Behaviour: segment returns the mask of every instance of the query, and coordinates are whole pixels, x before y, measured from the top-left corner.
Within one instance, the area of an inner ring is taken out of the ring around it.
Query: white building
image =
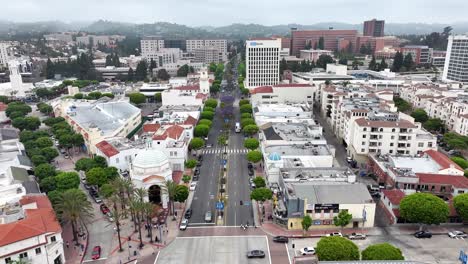
[[[225,39],[213,39],[209,40],[209,39],[205,40],[201,39],[191,39],[187,40],[186,41],[186,48],[187,52],[192,52],[203,47],[208,46],[214,47],[221,53],[226,54],[227,52],[227,40]]]
[[[313,119],[312,109],[305,104],[270,104],[260,104],[256,105],[253,114],[255,121],[258,126],[262,126],[268,123],[294,123],[315,124],[315,121]]]
[[[468,52],[468,35],[457,35],[455,36],[449,36],[447,50],[442,78],[442,80],[447,81],[454,81],[459,82],[468,83],[468,58],[466,55]]]
[[[59,102],[59,103],[54,109],[55,116],[63,116],[76,132],[82,134],[88,151],[93,154],[96,153],[96,144],[108,138],[121,137],[125,137],[131,133],[141,122],[141,110],[128,102],[122,101],[110,101],[106,100],[88,101],[82,101],[66,99]]]
[[[251,97],[251,104],[254,106],[261,104],[274,104],[297,103],[302,103],[307,104],[312,107],[317,91],[317,87],[309,84],[278,84],[276,85],[268,86],[264,86],[255,88],[250,91]]]
[[[8,64],[10,75],[10,82],[4,83],[0,83],[0,95],[8,96],[23,97],[30,95],[34,86],[32,83],[23,83],[19,68],[20,64],[15,60],[10,60]]]
[[[224,61],[224,53],[222,52],[217,48],[213,46],[204,46],[193,50],[194,58],[195,59],[191,60],[192,62],[209,64],[212,63],[219,63],[223,61]]]
[[[333,56],[333,51],[325,50],[316,50],[310,49],[312,50],[300,50],[300,58],[305,60],[312,61],[317,61],[320,56],[322,55],[326,55]]]
[[[143,83],[141,87],[139,88],[139,92],[143,94],[148,97],[153,97],[156,93],[160,93],[167,90],[171,88],[171,85],[166,83]]]
[[[145,54],[153,53],[154,52],[164,48],[164,40],[159,37],[155,36],[147,36],[140,40],[141,48],[141,53],[144,58],[145,56]]]
[[[4,68],[8,67],[8,63],[10,60],[10,54],[9,50],[10,46],[10,43],[6,42],[0,42],[0,68]]]
[[[155,50],[150,52],[142,53],[142,57],[147,60],[148,63],[152,60],[156,62],[157,69],[158,68],[163,67],[167,64],[171,64],[176,63],[181,59],[182,55],[182,51],[178,48],[161,48],[163,49]]]
[[[245,88],[252,89],[261,86],[275,85],[279,83],[279,65],[280,61],[281,39],[267,39],[263,40],[246,40],[246,71]]]
[[[6,115],[7,104],[6,104],[2,102],[0,102],[0,124],[5,122],[9,120],[10,120]]]
[[[3,205],[0,210],[5,213],[0,218],[0,263],[10,263],[21,259],[32,264],[57,263],[65,263],[65,257],[63,248],[62,231],[59,223],[49,200],[46,195],[29,195],[23,197],[18,203]]]

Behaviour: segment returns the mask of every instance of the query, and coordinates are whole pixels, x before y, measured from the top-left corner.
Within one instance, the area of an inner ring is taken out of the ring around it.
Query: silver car
[[[451,238],[466,238],[468,237],[468,233],[467,235],[466,233],[462,231],[455,230],[450,232],[449,231],[448,236]]]

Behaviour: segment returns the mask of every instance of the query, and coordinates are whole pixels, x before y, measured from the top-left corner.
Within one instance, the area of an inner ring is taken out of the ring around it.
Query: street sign
[[[222,202],[217,202],[216,205],[216,209],[219,210],[223,210],[224,208],[224,203]]]

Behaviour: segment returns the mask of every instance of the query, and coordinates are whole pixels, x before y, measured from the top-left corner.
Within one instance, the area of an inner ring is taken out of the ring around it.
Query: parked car
[[[186,219],[190,219],[192,214],[192,209],[188,208],[190,209],[187,209],[184,215],[184,216]]]
[[[428,231],[422,230],[423,231],[418,231],[414,233],[414,236],[417,238],[430,238],[432,237],[432,233]]]
[[[251,176],[255,175],[254,174],[254,170],[250,169],[248,171],[248,175]]]
[[[188,219],[183,219],[181,222],[179,229],[182,230],[186,230],[188,225]]]
[[[92,259],[95,260],[99,259],[101,256],[101,247],[99,246],[95,246],[92,251]]]
[[[203,161],[203,157],[201,154],[199,157],[198,155],[198,160],[199,162]]]
[[[196,165],[197,168],[201,167],[202,163],[200,162],[199,161]]]
[[[71,157],[66,153],[65,152],[64,157],[65,159],[69,159]]]
[[[247,258],[264,258],[265,256],[265,255],[264,251],[260,250],[252,250],[248,252],[247,253]]]
[[[85,183],[84,184],[85,189],[90,190],[91,186],[89,184]]]
[[[288,243],[288,237],[282,236],[275,236],[274,238],[273,236],[273,240],[274,242],[283,243]]]
[[[95,196],[93,196],[94,201],[99,204],[100,203],[102,203],[102,199],[97,195]]]
[[[361,233],[353,233],[351,234],[347,237],[351,240],[362,240],[366,239],[366,235]]]
[[[199,175],[194,175],[192,178],[193,181],[198,181],[199,179]]]
[[[198,168],[196,168],[194,172],[194,175],[199,175],[200,173],[200,169]]]
[[[206,144],[206,148],[212,148],[214,146],[211,144]]]
[[[192,182],[190,185],[190,186],[189,190],[192,191],[194,191],[196,189],[197,183],[198,182]]]
[[[211,211],[207,211],[205,214],[205,222],[210,223],[208,222],[212,222],[212,215]]]
[[[313,255],[315,254],[315,250],[314,247],[304,247],[306,248],[301,248],[300,251],[301,255]]]
[[[100,207],[100,209],[103,214],[106,214],[111,211],[109,209],[105,204],[101,204]]]
[[[448,235],[450,238],[467,238],[468,236],[465,232],[456,230],[449,232]]]
[[[112,213],[110,211],[105,215],[107,216],[109,221],[112,222],[114,222],[114,219]]]
[[[330,237],[336,236],[343,237],[343,235],[339,232],[333,232],[331,233],[330,233],[325,236]]]
[[[248,169],[253,169],[253,165],[250,161],[248,164]]]

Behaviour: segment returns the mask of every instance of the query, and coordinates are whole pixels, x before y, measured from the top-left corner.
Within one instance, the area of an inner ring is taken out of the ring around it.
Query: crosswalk
[[[224,153],[225,149],[223,148],[214,148],[210,149],[204,149],[202,150],[202,154],[219,154]],[[226,153],[231,154],[244,154],[248,152],[248,150],[246,149],[228,149],[227,148]]]

